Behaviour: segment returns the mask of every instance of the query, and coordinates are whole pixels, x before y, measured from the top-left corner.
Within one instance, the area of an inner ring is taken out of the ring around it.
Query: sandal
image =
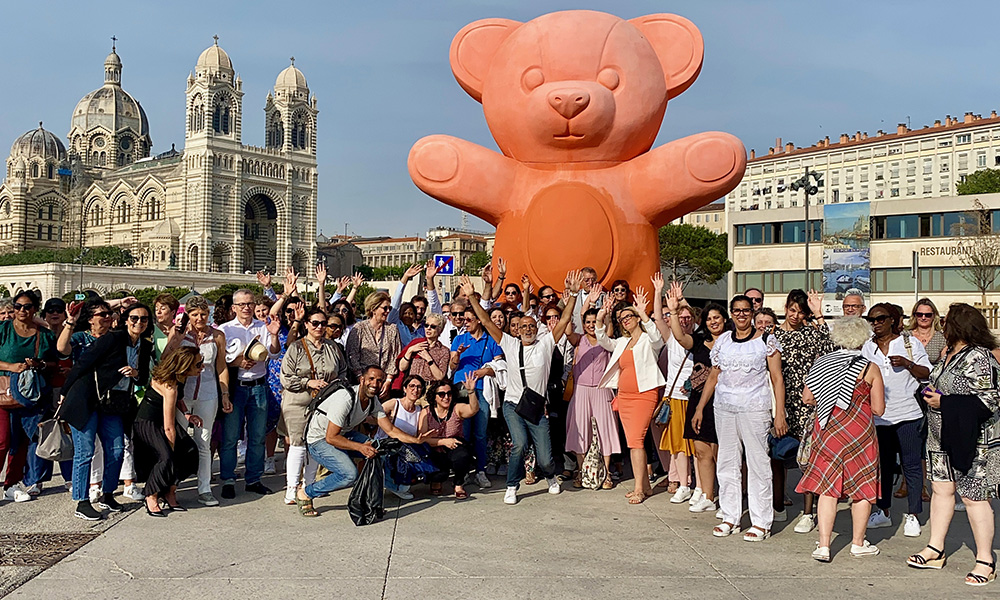
[[[432,483],[430,486],[430,492],[432,496],[440,496],[442,493],[442,485],[439,483]]]
[[[573,487],[576,488],[581,488],[583,487],[582,480],[582,473],[577,473],[573,480]]]
[[[637,493],[633,493],[628,496],[628,503],[631,505],[637,505],[643,503],[647,497],[643,492]]]
[[[602,489],[609,490],[614,488],[615,487],[615,483],[614,482],[610,476],[607,476],[602,485]]]
[[[315,509],[311,498],[306,500],[296,497],[295,502],[300,512],[301,516],[306,517],[318,517],[319,513]]]
[[[738,525],[734,523],[724,521],[724,522],[714,527],[712,533],[716,537],[727,537],[735,533],[739,533],[740,529]]]
[[[537,482],[537,478],[534,473],[535,472],[529,472],[531,473],[526,473],[525,478],[525,484],[528,485],[532,485],[536,483]]]
[[[743,536],[743,540],[749,542],[760,542],[766,539],[770,536],[770,531],[757,526],[751,526]]]
[[[680,486],[679,482],[674,481],[670,481],[666,486],[667,490],[666,491],[671,494],[675,493]]]
[[[908,495],[908,489],[905,482],[894,492],[893,497],[896,498],[906,498]]]
[[[458,500],[463,500],[468,498],[469,494],[463,489],[464,490],[456,490],[455,493],[455,499]]]
[[[925,547],[937,553],[937,557],[933,559],[928,559],[919,553],[909,556],[906,562],[909,566],[920,569],[940,569],[945,566],[946,560],[944,552],[929,545]]]
[[[966,575],[965,584],[978,587],[985,586],[996,578],[996,561],[987,563],[987,562],[980,560],[975,560],[976,564],[981,564],[991,568],[991,573],[986,576],[981,575],[970,572]]]

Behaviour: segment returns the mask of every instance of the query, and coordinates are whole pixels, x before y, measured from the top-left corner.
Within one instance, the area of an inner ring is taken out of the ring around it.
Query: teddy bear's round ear
[[[465,91],[477,101],[482,102],[483,82],[489,70],[492,59],[501,44],[522,23],[508,19],[493,18],[475,21],[461,29],[453,39],[450,50],[450,61],[453,72],[458,82]]]
[[[664,70],[669,98],[673,98],[685,91],[697,78],[702,67],[704,55],[704,41],[698,28],[689,20],[674,14],[653,14],[630,20],[631,24],[638,28],[651,44],[659,59]]]

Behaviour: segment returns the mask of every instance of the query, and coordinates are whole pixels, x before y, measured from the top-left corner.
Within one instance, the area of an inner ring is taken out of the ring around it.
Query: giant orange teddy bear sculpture
[[[407,168],[416,186],[429,195],[497,226],[494,257],[504,257],[511,273],[526,273],[536,285],[560,286],[567,270],[593,266],[603,285],[620,278],[640,283],[659,269],[658,228],[678,217],[724,196],[740,182],[746,165],[745,146],[734,136],[720,132],[707,132],[680,139],[650,151],[670,99],[687,90],[701,71],[704,47],[700,31],[688,20],[673,14],[654,14],[627,21],[606,13],[578,10],[547,14],[525,23],[502,19],[485,19],[467,25],[455,36],[450,49],[451,69],[462,88],[483,105],[486,120],[502,154],[452,136],[432,135],[419,140],[410,151]]]

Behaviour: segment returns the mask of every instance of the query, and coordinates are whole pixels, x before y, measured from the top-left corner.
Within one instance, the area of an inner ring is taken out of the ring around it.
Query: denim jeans
[[[122,418],[116,415],[109,415],[93,412],[85,427],[81,430],[71,427],[74,447],[72,490],[72,500],[77,501],[87,500],[90,480],[91,467],[95,446],[95,436],[99,435],[101,441],[104,461],[102,491],[106,493],[113,493],[117,487],[124,456],[124,430]]]
[[[543,416],[538,425],[532,424],[516,413],[516,406],[509,402],[504,402],[502,408],[504,417],[511,435],[512,445],[507,470],[507,487],[517,487],[525,475],[524,466],[524,456],[529,439],[534,446],[537,466],[546,478],[552,478],[555,474],[555,468],[552,455],[551,441],[548,418]]]
[[[490,413],[490,408],[486,403],[481,401],[480,409],[472,418],[463,420],[463,437],[467,440],[472,441],[476,460],[476,471],[485,471],[487,462],[488,447],[487,444],[487,428],[489,423]],[[479,398],[483,397],[479,392]]]
[[[326,477],[305,487],[305,492],[311,499],[330,492],[351,486],[359,476],[353,459],[363,457],[360,453],[338,449],[324,440],[320,440],[310,443],[308,449],[311,456],[330,472]],[[360,443],[366,443],[369,439],[366,435],[353,431],[343,435],[349,440]]]
[[[232,386],[232,398],[233,412],[224,415],[222,425],[222,443],[219,450],[220,462],[220,478],[223,484],[233,484],[235,480],[235,470],[237,462],[237,445],[245,423],[247,434],[247,441],[245,482],[249,485],[260,482],[263,473],[265,448],[264,444],[267,415],[267,386],[263,384],[250,387],[238,385]]]
[[[38,425],[43,419],[44,415],[40,406],[33,409],[20,411],[20,424],[23,434],[27,437],[17,443],[27,443],[27,467],[24,479],[24,485],[29,487],[44,480],[51,472],[53,463],[37,456],[36,452],[38,443],[37,437]]]

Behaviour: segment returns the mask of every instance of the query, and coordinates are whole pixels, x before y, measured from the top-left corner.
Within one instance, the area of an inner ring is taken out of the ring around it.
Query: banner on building
[[[868,202],[853,202],[841,204],[828,204],[824,206],[823,240],[824,248],[823,271],[824,315],[842,316],[842,300],[849,291],[858,290],[867,298],[871,292],[870,251],[870,206]]]

